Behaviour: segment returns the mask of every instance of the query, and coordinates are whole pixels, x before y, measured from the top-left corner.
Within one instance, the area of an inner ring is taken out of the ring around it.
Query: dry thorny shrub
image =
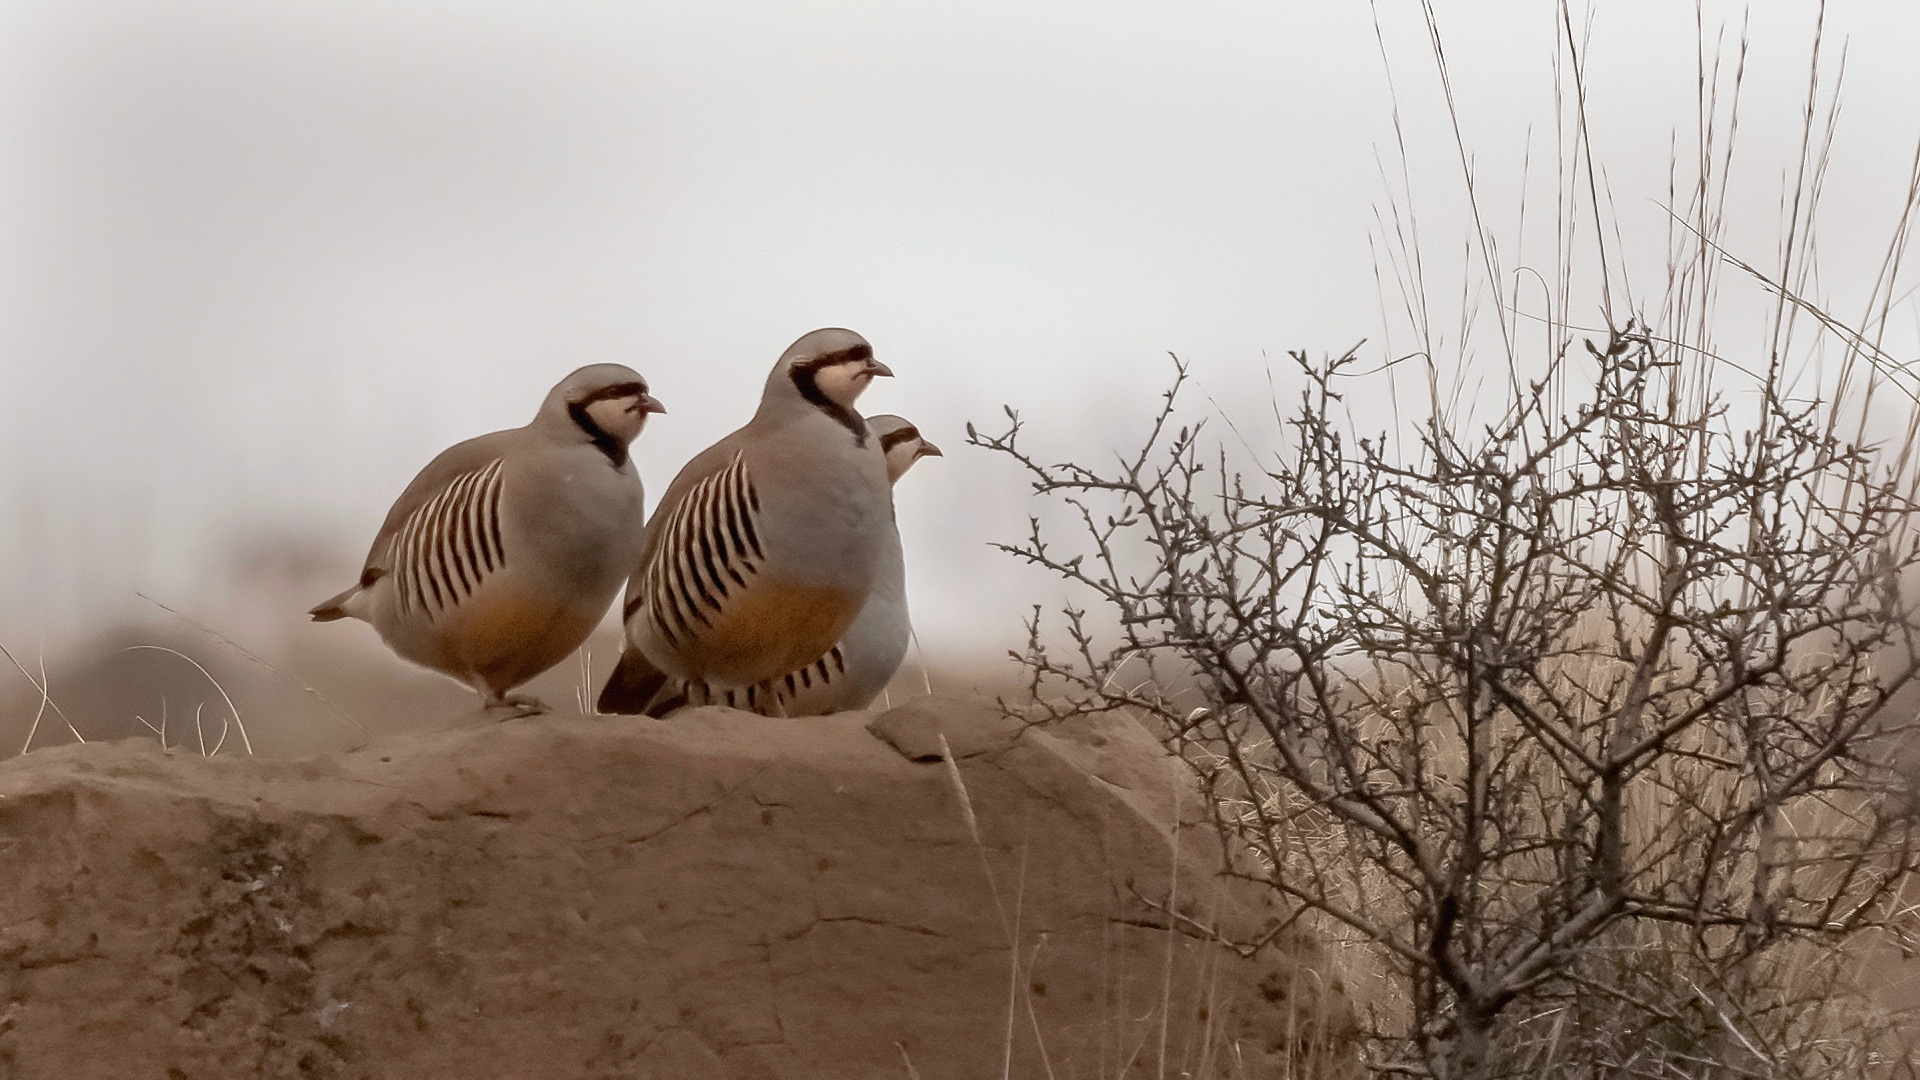
[[[1299,916],[1366,946],[1401,1006],[1376,1011],[1368,1064],[1379,1073],[1450,1078],[1499,1076],[1814,1077],[1884,1073],[1871,1032],[1837,1003],[1850,940],[1901,925],[1901,892],[1920,857],[1913,819],[1896,791],[1896,746],[1910,725],[1899,700],[1920,654],[1904,589],[1919,558],[1909,469],[1838,435],[1827,405],[1791,399],[1777,368],[1724,395],[1705,366],[1630,324],[1580,355],[1562,351],[1541,381],[1514,385],[1497,421],[1471,429],[1436,406],[1406,454],[1385,436],[1360,437],[1342,395],[1369,389],[1350,355],[1319,363],[1296,353],[1299,407],[1275,415],[1282,450],[1237,467],[1199,424],[1178,427],[1182,363],[1142,449],[1109,469],[1043,464],[1022,447],[1017,414],[1003,434],[969,436],[1018,462],[1055,515],[1006,550],[1083,588],[1095,603],[1065,610],[1061,643],[1051,643],[1036,609],[1028,654],[1035,699],[1054,717],[1124,707],[1152,718],[1208,787],[1237,871],[1282,894]]]

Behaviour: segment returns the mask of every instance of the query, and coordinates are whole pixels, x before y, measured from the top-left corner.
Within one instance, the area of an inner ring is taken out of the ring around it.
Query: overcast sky
[[[1419,6],[1412,2],[736,3],[10,1],[0,6],[0,637],[69,636],[122,611],[138,588],[193,610],[220,604],[238,532],[267,529],[353,568],[393,496],[431,455],[457,439],[526,421],[549,385],[578,364],[617,360],[643,371],[667,405],[634,452],[654,494],[692,453],[744,421],[778,352],[803,331],[829,324],[860,330],[897,373],[862,405],[907,416],[949,451],[907,479],[899,495],[921,637],[929,650],[1011,646],[1037,587],[984,545],[1020,532],[1026,500],[1012,473],[963,446],[962,426],[1015,404],[1056,452],[1098,458],[1136,433],[1176,351],[1224,405],[1263,385],[1268,357],[1342,349],[1364,338],[1390,352],[1374,261],[1388,198],[1411,199],[1435,267],[1464,261],[1461,169]],[[1913,0],[1834,0],[1826,17],[1830,70],[1847,46],[1845,101],[1822,230],[1821,295],[1848,312],[1863,304],[1920,132],[1912,59],[1920,12]],[[1585,56],[1592,134],[1626,238],[1658,269],[1671,148],[1695,139],[1696,39],[1693,5],[1667,0],[1607,0],[1593,17]],[[1467,141],[1496,228],[1512,226],[1522,171],[1552,168],[1557,6],[1550,0],[1434,0]],[[1794,166],[1816,5],[1770,0],[1753,10],[1732,238],[1760,259],[1777,250],[1780,194]],[[1749,17],[1739,4],[1705,4],[1708,38]],[[1402,192],[1389,75],[1410,155]],[[1912,300],[1899,346],[1912,353]]]

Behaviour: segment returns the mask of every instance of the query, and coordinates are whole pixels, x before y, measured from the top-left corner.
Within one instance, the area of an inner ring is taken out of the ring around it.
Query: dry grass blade
[[[943,733],[938,738],[947,775],[960,805],[967,832],[979,858],[1002,929],[1012,956],[1004,1035],[1003,1080],[1010,1078],[1019,982],[1018,940],[1014,922],[1009,916],[996,882],[969,792]]]
[[[49,683],[43,657],[39,661],[40,675],[37,680],[4,645],[0,645],[0,652],[29,682],[39,694],[41,699],[28,733],[19,752],[22,756],[29,752],[33,740],[46,711],[51,708],[78,742],[83,743],[87,741],[60,707],[52,700],[48,687]]]
[[[597,708],[597,697],[592,669],[592,650],[584,647],[576,652],[578,673],[575,689],[577,710],[583,715],[590,716],[599,715]]]
[[[1172,992],[1174,964],[1179,933],[1173,919],[1169,918],[1165,932],[1165,947],[1163,959],[1159,1032],[1159,1075],[1167,1075],[1169,1031],[1172,1013]],[[1169,830],[1169,887],[1166,908],[1169,912],[1178,911],[1179,877],[1180,789],[1176,786],[1174,790],[1173,814]]]
[[[221,695],[226,705],[233,724],[240,734],[245,752],[249,757],[255,753],[249,736],[236,705],[221,683],[200,663],[187,655],[169,647],[143,644],[128,647],[125,651],[154,651],[178,657],[196,669]],[[196,712],[196,727],[200,717]],[[204,737],[202,743],[204,751]]]
[[[1048,633],[1036,611],[1024,659],[1038,706],[1054,719],[1125,710],[1151,719],[1206,786],[1219,835],[1300,922],[1355,947],[1385,986],[1367,1056],[1376,1073],[1463,1080],[1512,1075],[1869,1076],[1880,1030],[1847,994],[1846,943],[1868,933],[1912,934],[1907,892],[1920,869],[1920,823],[1903,810],[1900,758],[1920,677],[1920,615],[1908,584],[1920,575],[1920,377],[1884,341],[1920,199],[1920,164],[1902,189],[1892,237],[1867,289],[1866,321],[1849,327],[1822,296],[1813,238],[1838,115],[1820,7],[1774,272],[1730,256],[1725,242],[1735,117],[1715,96],[1745,84],[1747,37],[1741,30],[1730,71],[1700,43],[1698,177],[1670,176],[1665,285],[1651,314],[1617,311],[1639,276],[1588,123],[1587,34],[1566,2],[1556,5],[1557,216],[1539,353],[1526,355],[1477,176],[1434,5],[1418,6],[1464,190],[1463,284],[1458,326],[1446,330],[1410,208],[1382,213],[1377,278],[1398,286],[1405,319],[1425,367],[1292,353],[1296,405],[1274,407],[1270,431],[1244,428],[1220,408],[1189,424],[1181,360],[1143,439],[1109,465],[1048,464],[1023,446],[1020,416],[971,443],[1013,459],[1041,501],[1024,540],[1001,548],[1073,590]],[[1164,1074],[1175,1065],[1164,982],[1158,1043],[1132,1052]],[[1401,420],[1395,384],[1422,378],[1427,414]],[[1738,287],[1750,314],[1735,336],[1718,312],[1722,289]],[[1499,319],[1500,340],[1477,352],[1470,333],[1480,303]],[[1394,401],[1395,430],[1374,430],[1360,399]],[[1388,66],[1403,181],[1410,152]],[[1603,327],[1586,343],[1571,336],[1582,320]],[[1586,296],[1599,317],[1569,317]],[[1201,433],[1224,418],[1230,439]]]
[[[363,735],[371,739],[371,732],[319,690],[218,631],[172,607],[144,593],[136,592],[137,596],[198,631],[217,643],[225,646],[249,661],[296,686],[320,703],[330,714],[353,727]]]
[[[155,735],[162,750],[167,749],[168,703],[164,695],[161,700],[161,719],[158,727],[139,714],[134,715],[137,722]]]
[[[896,1042],[908,1080],[920,1080],[920,1077],[912,1062],[905,1045],[903,1042]]]

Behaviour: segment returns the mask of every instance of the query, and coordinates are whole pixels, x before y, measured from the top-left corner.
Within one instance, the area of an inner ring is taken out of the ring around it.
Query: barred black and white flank
[[[715,704],[768,715],[805,716],[865,708],[887,688],[904,657],[912,635],[905,585],[905,561],[898,530],[891,526],[883,542],[881,569],[874,588],[853,625],[833,648],[812,662],[766,682],[744,687],[700,682],[682,683],[678,696],[690,705]],[[922,457],[942,455],[938,447],[923,437],[915,426],[898,416],[882,415],[868,418],[867,423],[884,450],[890,483],[895,483]]]
[[[758,410],[749,423],[695,457],[672,482],[648,528],[646,544],[629,582],[624,610],[627,648],[599,700],[602,712],[662,712],[685,698],[677,689],[693,683],[744,689],[777,680],[822,658],[852,626],[879,579],[893,522],[884,448],[853,404],[873,378],[891,375],[864,339],[845,329],[813,331],[790,346],[768,377]]]
[[[620,364],[583,367],[555,386],[530,424],[461,442],[436,457],[401,494],[376,537],[357,585],[311,609],[316,622],[351,617],[369,622],[398,655],[474,687],[488,706],[542,707],[510,691],[554,665],[582,644],[607,610],[644,542],[644,491],[627,449],[651,413],[664,411],[639,375]]]

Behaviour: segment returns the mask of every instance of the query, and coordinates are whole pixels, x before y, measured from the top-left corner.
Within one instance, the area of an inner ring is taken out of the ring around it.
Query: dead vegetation
[[[1807,295],[1816,279],[1813,234],[1838,100],[1824,86],[1816,26],[1797,178],[1786,199],[1781,263],[1770,271],[1723,244],[1735,97],[1745,69],[1702,53],[1698,175],[1674,183],[1663,289],[1640,299],[1630,288],[1583,122],[1587,89],[1568,17],[1556,241],[1544,349],[1522,347],[1520,275],[1503,265],[1467,167],[1471,273],[1499,301],[1491,314],[1463,302],[1462,327],[1437,331],[1412,229],[1382,238],[1418,348],[1388,362],[1299,354],[1274,378],[1290,388],[1257,429],[1230,415],[1187,420],[1188,365],[1176,360],[1174,379],[1137,450],[1108,466],[1048,462],[1024,441],[1019,415],[997,433],[969,433],[1025,470],[1042,505],[1015,556],[1073,585],[1076,598],[1055,619],[1036,611],[1022,659],[1036,700],[1055,717],[1126,708],[1152,718],[1206,784],[1239,870],[1285,897],[1299,918],[1359,948],[1388,989],[1378,997],[1368,1065],[1378,1076],[1759,1078],[1916,1076],[1902,1024],[1853,990],[1859,943],[1872,937],[1906,945],[1918,924],[1904,898],[1920,849],[1902,757],[1918,660],[1914,378],[1881,347],[1919,192],[1910,179],[1861,320],[1837,318]],[[1409,368],[1425,400],[1415,419],[1370,427],[1353,403],[1392,396]],[[1721,317],[1723,271],[1763,289],[1759,326]],[[1568,311],[1588,291],[1603,329],[1582,333]],[[1499,329],[1496,346],[1471,347],[1474,313]]]

